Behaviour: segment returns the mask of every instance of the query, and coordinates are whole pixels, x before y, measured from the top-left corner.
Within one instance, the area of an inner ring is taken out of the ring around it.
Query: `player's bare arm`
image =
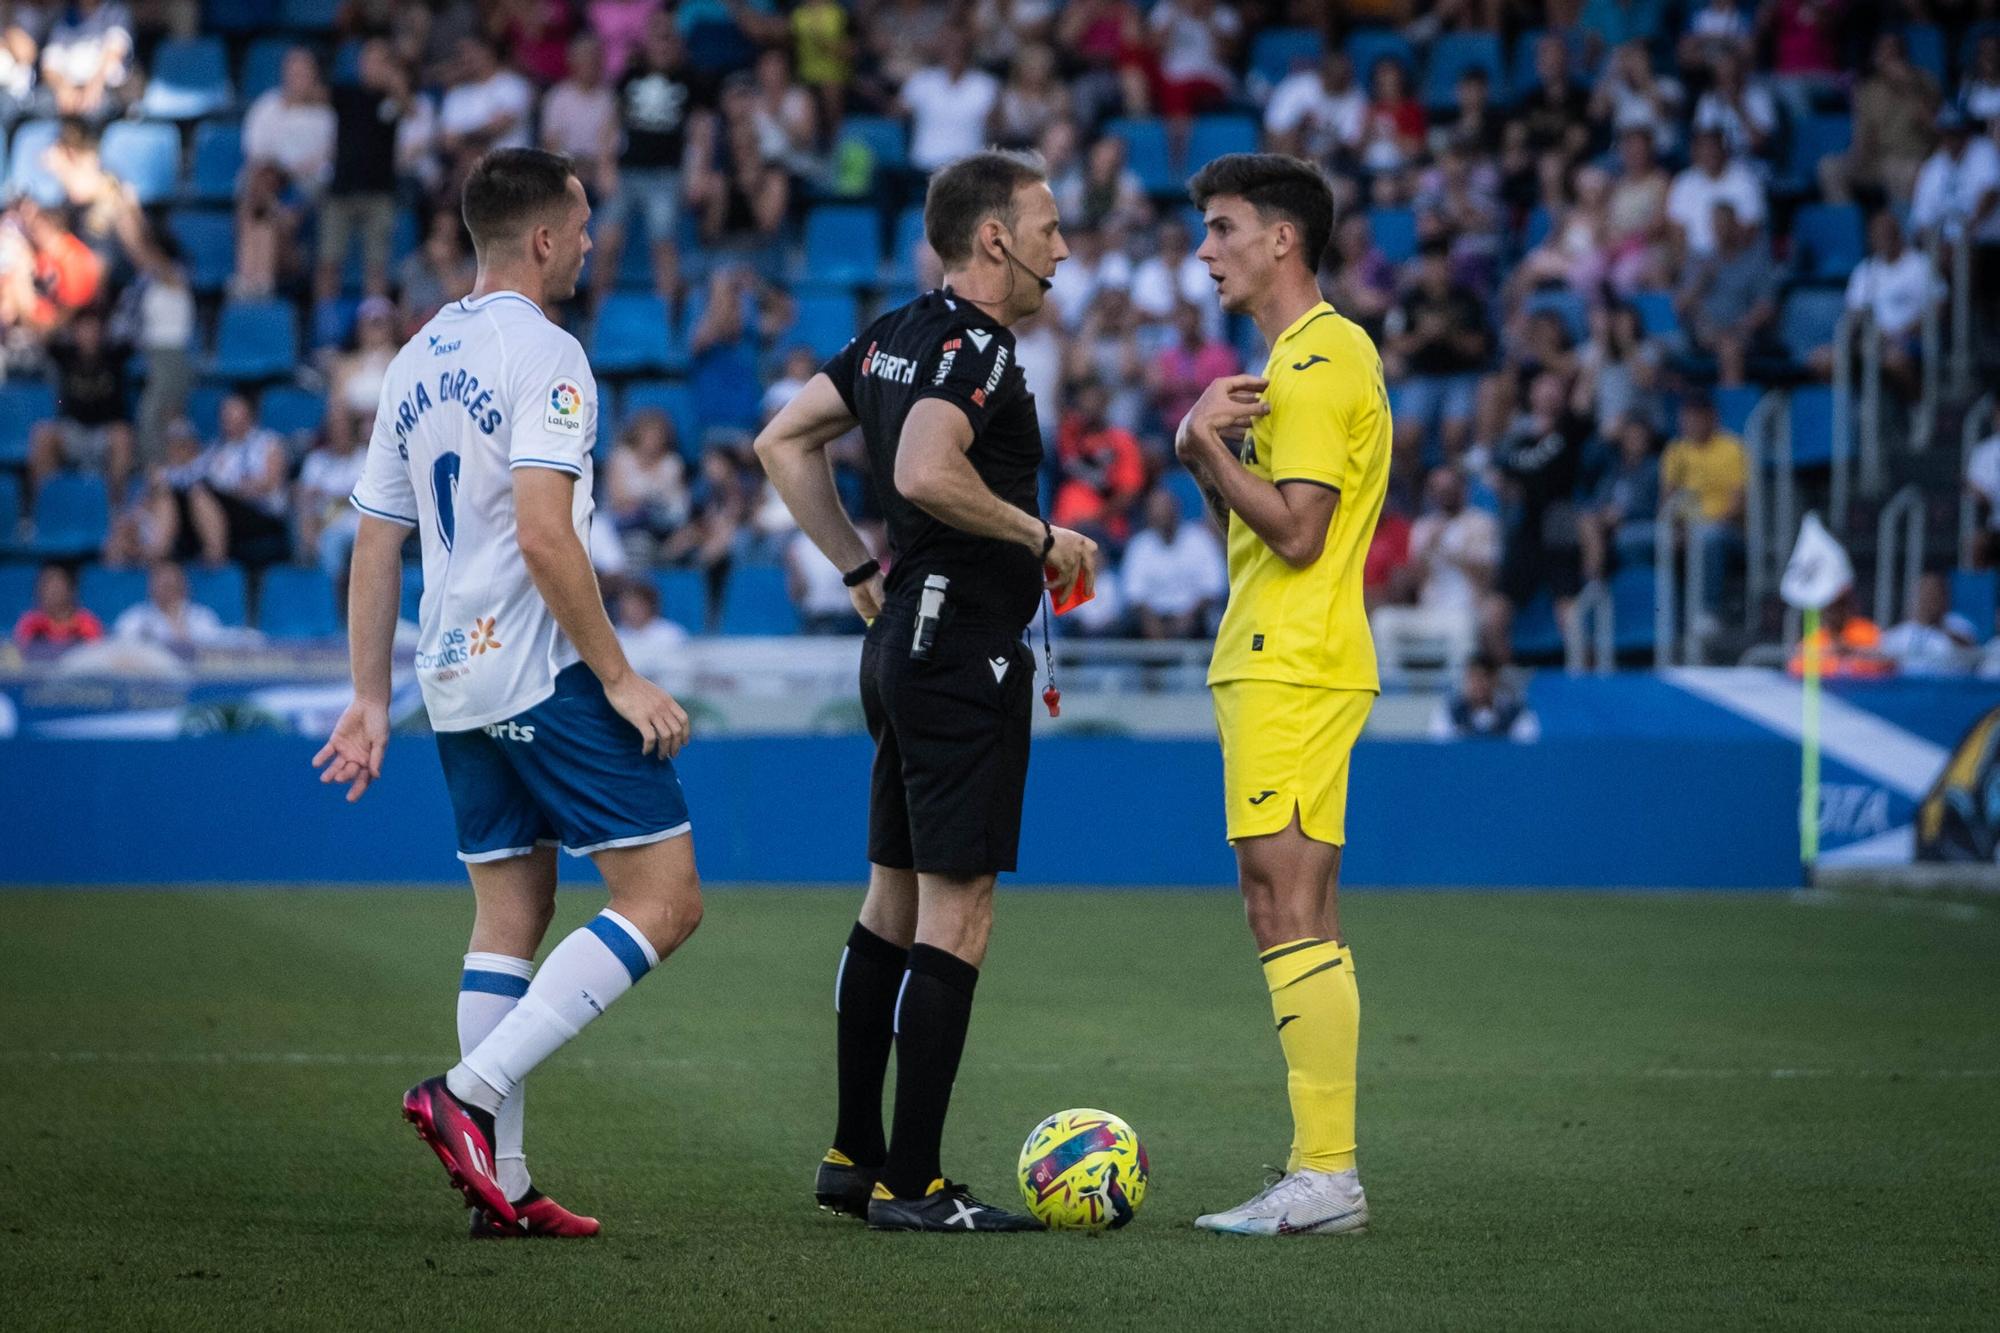
[[[1319,557],[1338,498],[1338,491],[1310,481],[1267,482],[1244,468],[1228,444],[1228,437],[1239,433],[1270,412],[1268,403],[1257,397],[1268,385],[1260,376],[1238,375],[1213,381],[1184,420],[1176,439],[1176,452],[1217,499],[1211,502],[1243,519],[1286,563],[1301,569]]]
[[[518,545],[533,582],[557,622],[601,683],[613,708],[642,734],[644,752],[671,759],[688,740],[689,720],[684,709],[663,690],[632,670],[606,613],[601,592],[584,545],[576,533],[572,517],[574,478],[550,468],[522,467],[513,472]]]
[[[857,570],[873,557],[842,506],[825,446],[858,424],[830,378],[817,373],[759,434],[754,445],[767,476],[805,533],[836,568],[844,572]],[[880,613],[885,595],[883,576],[879,572],[850,589],[850,596],[860,617],[870,622]]]
[[[337,724],[329,740],[312,761],[326,784],[349,784],[347,801],[357,801],[381,774],[388,733],[388,709],[392,679],[391,658],[400,592],[401,551],[410,528],[384,519],[362,515],[352,550],[349,585],[349,638],[354,697]]]
[[[1239,437],[1259,417],[1267,415],[1270,407],[1261,399],[1268,382],[1261,376],[1245,374],[1213,380],[1177,428],[1175,442],[1176,455],[1195,479],[1216,525],[1226,531],[1231,509],[1208,472],[1211,461],[1210,451],[1197,446],[1196,434],[1212,434],[1226,442]]]
[[[894,481],[899,494],[941,521],[974,535],[1015,542],[1041,554],[1050,534],[1055,539],[1044,556],[1044,563],[1055,571],[1048,583],[1052,589],[1067,590],[1081,576],[1094,579],[1098,548],[1093,540],[1069,529],[1046,526],[1042,520],[1000,499],[982,480],[966,455],[975,437],[971,421],[955,405],[928,398],[917,402],[909,412],[900,438]]]

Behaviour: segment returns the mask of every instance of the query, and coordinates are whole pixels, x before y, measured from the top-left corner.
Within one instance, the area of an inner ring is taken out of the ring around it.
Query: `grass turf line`
[[[2000,914],[1967,921],[1866,909],[1803,910],[1778,897],[1356,894],[1343,907],[1363,995],[1361,1156],[1376,1223],[1368,1237],[1271,1243],[1194,1233],[1192,1215],[1241,1201],[1288,1141],[1281,1056],[1240,908],[1227,893],[1004,894],[946,1144],[946,1169],[1007,1203],[1018,1142],[1043,1114],[1093,1104],[1126,1116],[1147,1142],[1156,1172],[1144,1211],[1124,1234],[980,1239],[876,1236],[811,1208],[810,1172],[831,1128],[831,975],[856,895],[821,891],[718,892],[694,942],[532,1080],[527,1143],[538,1184],[607,1223],[599,1242],[475,1246],[434,1159],[396,1118],[400,1090],[449,1062],[467,895],[420,891],[0,894],[0,1124],[7,1126],[0,1273],[10,1327],[500,1326],[817,1328],[936,1322],[985,1327],[1520,1327],[1973,1326],[1995,1307],[2000,1195],[1993,1126],[2000,1121]],[[599,904],[587,890],[564,894],[554,939]]]

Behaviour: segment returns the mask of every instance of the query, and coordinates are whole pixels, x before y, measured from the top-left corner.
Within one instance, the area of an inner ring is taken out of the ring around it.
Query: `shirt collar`
[[[1308,324],[1323,314],[1335,313],[1333,307],[1326,300],[1321,300],[1304,312],[1274,340],[1273,348],[1281,346],[1297,334]]]
[[[459,308],[468,312],[484,309],[491,304],[509,299],[517,300],[526,303],[540,313],[544,313],[538,303],[519,292],[507,289],[487,293],[479,297],[467,297],[458,302]]]

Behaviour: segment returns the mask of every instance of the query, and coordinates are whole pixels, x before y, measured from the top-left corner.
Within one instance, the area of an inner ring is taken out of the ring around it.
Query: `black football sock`
[[[920,1198],[941,1174],[941,1140],[953,1085],[965,1042],[978,969],[943,950],[919,943],[908,952],[908,969],[896,1015],[898,1074],[890,1151],[880,1176],[883,1183],[897,1198]]]
[[[908,963],[908,952],[855,923],[843,952],[836,984],[838,1083],[838,1115],[833,1147],[857,1165],[873,1169],[887,1156],[882,1119],[882,1094],[888,1059],[894,1040],[895,1001]]]

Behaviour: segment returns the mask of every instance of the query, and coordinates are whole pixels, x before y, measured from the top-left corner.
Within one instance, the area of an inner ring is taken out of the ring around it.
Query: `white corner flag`
[[[1802,651],[1802,772],[1799,813],[1801,861],[1808,883],[1818,854],[1819,827],[1821,627],[1819,623],[1820,611],[1853,584],[1852,562],[1844,548],[1824,526],[1817,513],[1807,513],[1801,525],[1798,540],[1782,577],[1779,593],[1787,603],[1804,611]]]

